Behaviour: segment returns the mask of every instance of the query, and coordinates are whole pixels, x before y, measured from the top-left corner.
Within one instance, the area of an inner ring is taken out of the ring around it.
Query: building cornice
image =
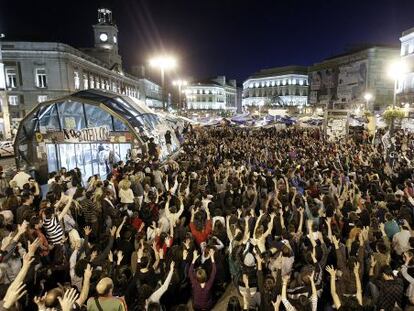
[[[143,79],[138,78],[133,78],[129,75],[123,75],[109,69],[84,58],[69,52],[59,51],[52,51],[42,50],[38,51],[34,50],[18,50],[15,49],[11,50],[3,50],[1,51],[4,56],[3,61],[7,61],[7,54],[19,53],[24,54],[37,54],[42,53],[40,54],[57,55],[63,55],[69,58],[72,58],[81,63],[85,63],[86,65],[94,67],[100,71],[104,71],[108,75],[116,78],[122,80],[126,80],[133,83],[138,83]],[[148,79],[144,79],[152,83],[154,83]]]

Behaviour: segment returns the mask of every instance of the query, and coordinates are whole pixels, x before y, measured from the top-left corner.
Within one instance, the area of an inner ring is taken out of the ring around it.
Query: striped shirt
[[[50,244],[59,244],[62,240],[64,236],[64,232],[62,227],[57,216],[53,216],[52,218],[48,218],[44,219],[43,226],[45,230],[46,235],[47,239]]]

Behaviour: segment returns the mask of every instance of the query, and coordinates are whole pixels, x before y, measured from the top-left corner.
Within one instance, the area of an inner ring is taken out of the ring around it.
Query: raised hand
[[[22,282],[21,281],[19,282],[12,282],[9,287],[4,298],[3,299],[3,306],[6,310],[7,309],[11,308],[18,300],[24,296],[27,292],[25,289],[26,285]]]
[[[32,256],[34,256],[36,252],[36,251],[40,245],[40,241],[39,238],[37,238],[31,243],[32,242],[28,241],[28,253]]]
[[[339,249],[339,241],[336,236],[333,235],[332,237],[332,241],[334,245],[335,249]]]
[[[117,254],[117,265],[121,265],[119,264],[121,263],[124,256],[123,257],[123,253],[122,251],[118,251]]]
[[[193,255],[193,261],[191,262],[195,263],[195,262],[199,257],[198,251],[196,250],[194,250]]]
[[[326,268],[325,268],[328,273],[329,273],[331,277],[335,277],[336,275],[336,270],[332,267],[334,266],[326,266]]]
[[[63,297],[58,297],[58,298],[62,311],[71,311],[74,304],[78,297],[79,296],[74,288],[71,288],[66,291]]]
[[[26,253],[23,257],[23,266],[29,266],[34,260],[33,256],[30,253]]]
[[[113,254],[111,250],[108,255],[108,259],[110,263],[111,262],[112,264],[113,260]],[[93,252],[91,255],[91,262],[93,259],[92,258]]]
[[[45,304],[45,300],[47,295],[47,291],[42,297],[36,296],[35,295],[33,302],[37,305],[39,310],[45,310],[46,308]]]
[[[91,227],[90,226],[86,226],[85,228],[84,226],[84,230],[85,236],[89,236],[92,231]]]
[[[84,272],[84,279],[90,279],[92,275],[93,269],[90,264],[87,264],[87,265]]]
[[[114,237],[116,233],[117,229],[117,228],[118,227],[114,226],[110,229],[110,233],[112,237]]]

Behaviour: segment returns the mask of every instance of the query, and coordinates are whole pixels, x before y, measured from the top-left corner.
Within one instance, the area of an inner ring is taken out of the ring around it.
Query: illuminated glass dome
[[[105,91],[92,89],[75,93],[65,97],[56,99],[38,104],[21,122],[16,135],[15,144],[16,163],[18,167],[25,166],[35,171],[42,182],[47,181],[47,173],[64,167],[69,170],[75,167],[79,167],[85,178],[96,174],[104,176],[108,173],[109,162],[127,160],[133,150],[139,154],[145,151],[146,147],[145,142],[152,136],[160,147],[160,158],[165,159],[168,155],[164,134],[169,130],[172,137],[172,152],[178,149],[179,143],[170,124],[140,101],[133,98]]]

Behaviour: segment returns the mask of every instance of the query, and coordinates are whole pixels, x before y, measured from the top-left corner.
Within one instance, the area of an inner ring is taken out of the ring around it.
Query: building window
[[[47,95],[38,95],[37,99],[38,103],[41,103],[47,101],[48,97]]]
[[[78,71],[75,71],[74,74],[74,85],[76,90],[79,90],[80,88],[80,80]]]
[[[90,88],[94,89],[93,88],[95,87],[95,83],[94,78],[92,75],[90,78]]]
[[[7,68],[6,71],[6,79],[7,87],[10,88],[16,88],[17,84],[16,71],[16,69],[12,68]]]
[[[11,95],[8,97],[9,105],[12,106],[17,106],[19,103],[19,96],[17,95]]]
[[[37,68],[36,71],[36,86],[39,88],[46,88],[47,86],[47,77],[46,70],[43,68]]]
[[[88,89],[88,79],[87,74],[83,74],[83,82],[84,86],[83,84],[84,89]]]
[[[96,88],[99,89],[100,87],[100,80],[98,76],[96,79]]]

